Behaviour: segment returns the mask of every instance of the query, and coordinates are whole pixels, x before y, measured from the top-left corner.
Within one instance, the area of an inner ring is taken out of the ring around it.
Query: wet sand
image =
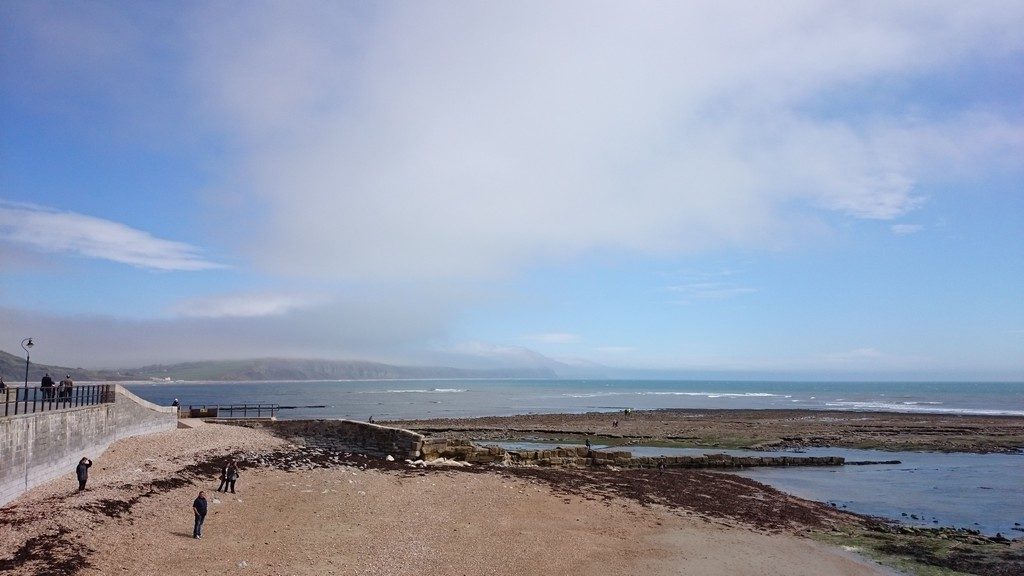
[[[365,574],[369,575],[526,574],[884,574],[888,571],[866,560],[801,536],[808,530],[829,530],[857,518],[793,498],[751,481],[700,471],[577,471],[519,468],[422,469],[346,453],[297,446],[260,430],[208,424],[119,442],[95,459],[88,491],[76,494],[73,473],[28,492],[0,512],[0,572],[14,574]],[[233,452],[243,457],[237,495],[217,494],[216,468]],[[206,489],[211,503],[203,540],[191,539],[191,503],[199,489]]]
[[[548,414],[460,419],[443,419],[395,421],[390,424],[438,435],[450,435],[473,439],[544,440],[577,439],[581,436],[598,436],[602,443],[627,445],[661,443],[683,447],[708,447],[770,449],[820,447],[846,447],[897,451],[912,450],[975,452],[1017,452],[1024,449],[1024,418],[1008,416],[982,416],[793,410],[697,410],[667,409],[624,413]]]

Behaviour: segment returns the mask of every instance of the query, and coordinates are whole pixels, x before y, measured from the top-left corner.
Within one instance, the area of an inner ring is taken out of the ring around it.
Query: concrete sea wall
[[[424,437],[416,432],[364,422],[345,420],[262,420],[226,419],[217,423],[270,428],[278,434],[303,444],[331,448],[345,448],[356,452],[367,453],[382,456],[390,455],[397,459],[418,459],[420,455]]]
[[[842,457],[801,457],[789,456],[741,457],[722,454],[706,454],[698,456],[656,457],[633,457],[630,451],[592,451],[584,447],[561,447],[548,450],[509,451],[497,446],[478,446],[469,441],[436,437],[426,437],[413,431],[363,422],[343,420],[239,420],[217,420],[218,423],[270,428],[280,435],[302,444],[335,449],[341,449],[411,460],[434,460],[442,458],[478,464],[497,464],[582,467],[593,466],[614,466],[622,468],[654,468],[662,465],[666,468],[738,468],[772,466],[835,466],[845,464]]]
[[[177,426],[177,412],[175,408],[158,406],[136,396],[120,385],[113,386],[114,402],[110,403],[0,418],[0,505],[9,502],[28,489],[73,471],[81,457],[97,459],[108,446],[117,440],[143,434],[174,430]],[[69,490],[78,485],[73,482],[69,482]]]

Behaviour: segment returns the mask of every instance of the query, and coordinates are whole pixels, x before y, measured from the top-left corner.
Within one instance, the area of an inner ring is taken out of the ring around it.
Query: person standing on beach
[[[202,526],[207,514],[207,502],[204,491],[200,491],[192,506],[194,514],[194,526],[193,535],[194,539],[202,539]]]
[[[233,459],[225,469],[225,477],[227,484],[225,491],[226,493],[229,487],[232,494],[235,494],[235,483],[239,476],[237,465]]]
[[[228,488],[228,476],[230,467],[234,464],[234,460],[228,460],[222,468],[221,470],[221,474],[219,478],[221,482],[217,490],[219,492],[227,492]]]
[[[78,491],[84,491],[88,478],[88,470],[93,464],[91,460],[85,457],[83,457],[79,462],[76,468],[76,474],[79,484]]]

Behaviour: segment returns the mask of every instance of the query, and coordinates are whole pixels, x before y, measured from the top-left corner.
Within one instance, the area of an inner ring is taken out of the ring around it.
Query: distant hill
[[[48,373],[58,381],[68,374],[76,381],[121,381],[145,379],[148,378],[132,371],[110,370],[89,370],[81,368],[73,368],[54,365],[40,364],[33,361],[30,365],[28,379],[30,385],[38,385],[44,374]],[[4,379],[6,383],[14,385],[23,384],[25,379],[25,359],[0,350],[0,374]]]
[[[414,379],[422,378],[556,378],[554,371],[542,368],[476,369],[428,366],[403,366],[363,361],[348,361],[281,359],[256,359],[233,361],[209,361],[162,365],[147,366],[132,370],[149,378],[180,380],[212,380],[217,381],[240,380],[246,381],[281,380]]]
[[[363,361],[348,361],[285,359],[255,359],[231,361],[207,361],[148,366],[122,370],[89,370],[31,363],[29,375],[29,384],[37,384],[44,373],[48,372],[55,378],[69,373],[74,380],[95,380],[118,381],[142,380],[231,381],[298,380],[399,379],[436,378],[556,378],[554,370],[545,367],[466,369],[430,366],[403,366]],[[0,351],[0,373],[8,383],[15,384],[24,380],[25,358]]]

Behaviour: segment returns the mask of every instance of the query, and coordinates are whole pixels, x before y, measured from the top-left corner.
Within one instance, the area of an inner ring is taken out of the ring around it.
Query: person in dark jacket
[[[228,470],[234,460],[230,460],[225,463],[221,470],[221,473],[219,478],[221,482],[217,490],[219,492],[227,492],[228,480]]]
[[[235,483],[239,476],[237,465],[233,459],[224,470],[225,478],[227,485],[224,491],[230,490],[233,495],[235,492]]]
[[[49,399],[53,398],[54,387],[55,385],[54,381],[47,372],[42,379],[40,387],[43,392],[43,399]]]
[[[79,462],[76,468],[76,474],[79,484],[78,492],[84,490],[88,479],[88,469],[92,466],[92,462],[90,459],[83,457]]]
[[[202,539],[202,526],[207,514],[207,502],[204,491],[200,491],[192,506],[194,514],[194,524],[193,537],[196,539]]]

